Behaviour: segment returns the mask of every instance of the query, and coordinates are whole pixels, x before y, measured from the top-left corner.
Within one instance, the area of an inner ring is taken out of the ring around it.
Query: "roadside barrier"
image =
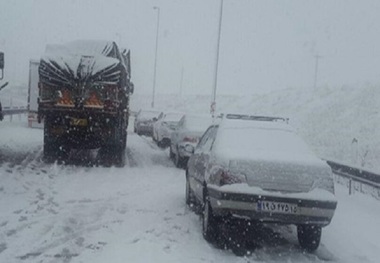
[[[334,161],[329,160],[325,160],[332,169],[333,173],[338,176],[337,181],[339,183],[347,185],[350,195],[356,191],[368,194],[370,194],[376,198],[380,200],[380,174],[375,173],[364,169],[363,168],[353,167]]]

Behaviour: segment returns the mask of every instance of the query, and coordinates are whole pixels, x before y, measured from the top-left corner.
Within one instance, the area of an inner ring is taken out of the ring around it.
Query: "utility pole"
[[[157,63],[157,59],[158,41],[159,26],[160,16],[160,9],[158,6],[154,6],[153,9],[158,11],[157,14],[157,22],[156,37],[155,54],[154,72],[153,81],[153,91],[152,98],[151,107],[154,108],[155,92],[156,82],[156,77]]]
[[[224,0],[221,0],[220,9],[219,21],[218,32],[217,45],[216,54],[215,69],[213,86],[212,99],[210,110],[211,113],[214,117],[214,115],[216,108],[216,94],[217,84],[218,74],[219,54],[220,46],[221,30],[222,24],[223,8],[223,4]]]
[[[316,55],[315,56],[315,60],[316,60],[315,64],[315,68],[314,81],[314,90],[316,90],[317,81],[318,73],[318,62],[320,58],[321,58],[323,57],[318,54]]]

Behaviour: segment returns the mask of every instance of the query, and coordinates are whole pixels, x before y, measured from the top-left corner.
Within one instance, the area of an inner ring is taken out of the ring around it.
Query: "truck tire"
[[[44,140],[43,151],[43,160],[48,163],[52,163],[57,159],[56,154],[58,150],[54,142],[50,141],[48,141]]]
[[[114,159],[114,165],[118,167],[124,167],[125,163],[125,147],[121,145],[115,147],[114,152],[113,161]]]
[[[48,163],[52,163],[56,161],[60,162],[64,162],[67,161],[68,157],[69,157],[70,149],[67,148],[64,143],[60,143],[59,141],[49,140],[45,141],[44,140],[43,153],[43,157],[44,161]]]
[[[44,161],[48,163],[52,163],[56,161],[61,161],[59,162],[65,161],[67,160],[69,156],[70,150],[66,145],[65,141],[62,139],[58,137],[58,138],[54,136],[50,133],[51,128],[49,124],[51,123],[47,121],[44,127],[44,138],[43,153],[43,157]],[[50,121],[52,120],[47,118],[45,118]]]

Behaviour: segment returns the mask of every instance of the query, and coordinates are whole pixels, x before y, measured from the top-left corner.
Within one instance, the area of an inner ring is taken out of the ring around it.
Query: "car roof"
[[[295,131],[288,123],[289,119],[288,118],[268,116],[245,115],[237,114],[227,114],[222,116],[221,117],[219,127],[224,129],[245,128],[253,128],[272,129],[276,129],[290,131]]]

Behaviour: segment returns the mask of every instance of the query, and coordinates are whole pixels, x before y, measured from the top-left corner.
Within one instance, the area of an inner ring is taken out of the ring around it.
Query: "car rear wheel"
[[[322,230],[320,226],[310,225],[298,225],[297,228],[298,238],[300,246],[304,249],[309,252],[311,252],[315,251],[318,247],[320,243]]]
[[[216,218],[213,213],[210,203],[208,195],[206,195],[205,198],[203,206],[202,221],[202,232],[204,239],[210,242],[214,241],[216,239],[217,231],[216,232],[217,226],[217,222]]]
[[[183,168],[184,166],[184,158],[181,157],[177,151],[177,154],[175,154],[175,164],[177,168]]]
[[[194,195],[190,187],[190,185],[189,180],[187,175],[186,177],[186,191],[185,195],[186,199],[186,203],[190,208],[194,203]]]
[[[172,147],[170,147],[170,149],[169,156],[171,160],[173,160],[175,155],[172,150]]]

